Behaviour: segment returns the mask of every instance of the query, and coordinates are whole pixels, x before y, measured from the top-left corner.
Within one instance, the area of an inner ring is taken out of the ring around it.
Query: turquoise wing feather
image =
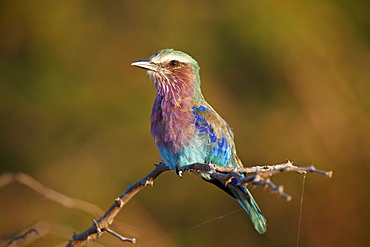
[[[225,120],[222,119],[221,116],[214,111],[211,106],[207,105],[202,105],[197,107],[193,108],[193,110],[195,117],[195,125],[198,132],[198,136],[203,142],[203,148],[206,155],[205,162],[214,164],[222,166],[234,167],[238,167],[242,166],[241,162],[237,156],[235,146],[233,139],[233,134],[231,130],[228,126]]]
[[[239,167],[243,166],[240,160],[237,156],[232,132],[225,121],[208,105],[203,105],[193,108],[193,110],[196,120],[195,125],[198,132],[198,137],[203,143],[203,153],[206,153],[204,163],[210,163],[222,166],[235,167]],[[267,224],[265,219],[255,200],[253,198],[247,187],[238,185],[236,179],[233,179],[226,187],[218,181],[213,181],[207,174],[199,173],[197,175],[209,182],[213,183],[237,199],[240,204],[249,215],[256,230],[260,233],[265,233]]]

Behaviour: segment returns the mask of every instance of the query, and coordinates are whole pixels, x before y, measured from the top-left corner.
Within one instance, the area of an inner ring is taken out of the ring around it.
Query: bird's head
[[[146,69],[148,75],[154,82],[158,92],[167,94],[169,92],[175,92],[181,90],[194,90],[196,95],[200,92],[200,88],[199,67],[197,61],[187,54],[183,52],[170,49],[165,49],[157,52],[148,59],[135,61],[131,65],[141,68]]]

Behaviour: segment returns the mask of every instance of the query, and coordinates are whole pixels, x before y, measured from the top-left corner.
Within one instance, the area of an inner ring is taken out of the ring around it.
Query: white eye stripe
[[[177,55],[175,54],[166,54],[168,55],[160,56],[161,55],[152,58],[152,62],[156,64],[166,64],[173,60],[175,60],[181,63],[191,63],[191,60],[186,57]]]

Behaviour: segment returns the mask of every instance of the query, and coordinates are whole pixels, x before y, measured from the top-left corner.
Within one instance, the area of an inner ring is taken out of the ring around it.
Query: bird
[[[156,90],[156,94],[150,119],[151,131],[163,161],[171,170],[176,171],[180,177],[188,165],[198,163],[213,164],[228,167],[243,167],[242,161],[237,156],[233,132],[226,122],[212,107],[205,99],[201,91],[200,68],[196,60],[184,52],[172,49],[164,49],[157,52],[148,59],[135,61],[131,65],[147,70],[147,74],[154,83]],[[199,171],[194,173],[199,177],[219,187],[237,200],[249,216],[255,229],[261,234],[266,233],[267,223],[259,207],[246,186],[241,186],[234,177],[226,186],[219,181],[211,178],[209,174]]]

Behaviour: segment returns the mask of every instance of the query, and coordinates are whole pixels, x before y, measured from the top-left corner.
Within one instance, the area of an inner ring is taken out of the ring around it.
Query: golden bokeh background
[[[159,49],[174,48],[188,53],[198,61],[201,67],[202,86],[205,97],[229,123],[234,130],[239,155],[246,166],[279,163],[289,159],[301,167],[314,163],[319,169],[335,171],[332,180],[316,174],[308,174],[305,183],[299,246],[364,246],[369,243],[370,218],[369,207],[370,133],[370,28],[369,1],[254,1],[237,0],[233,1],[95,1],[5,1],[0,4],[0,172],[25,172],[48,187],[68,196],[90,202],[105,210],[127,186],[145,176],[160,159],[149,131],[149,118],[155,90],[144,71],[130,66],[133,61],[147,58]],[[273,178],[276,183],[283,185],[294,200],[287,202],[260,188],[251,189],[269,223],[268,232],[262,236],[257,233],[236,201],[215,187],[187,173],[182,180],[169,171],[159,177],[152,188],[146,188],[131,200],[119,214],[113,228],[122,235],[138,238],[137,246],[296,246],[303,177],[297,174],[282,174]],[[46,234],[27,246],[63,246],[74,231],[80,232],[88,228],[95,217],[80,210],[68,208],[49,200],[24,185],[13,183],[0,188],[0,246],[38,222],[44,224]],[[105,234],[101,239],[84,246],[132,246]]]

